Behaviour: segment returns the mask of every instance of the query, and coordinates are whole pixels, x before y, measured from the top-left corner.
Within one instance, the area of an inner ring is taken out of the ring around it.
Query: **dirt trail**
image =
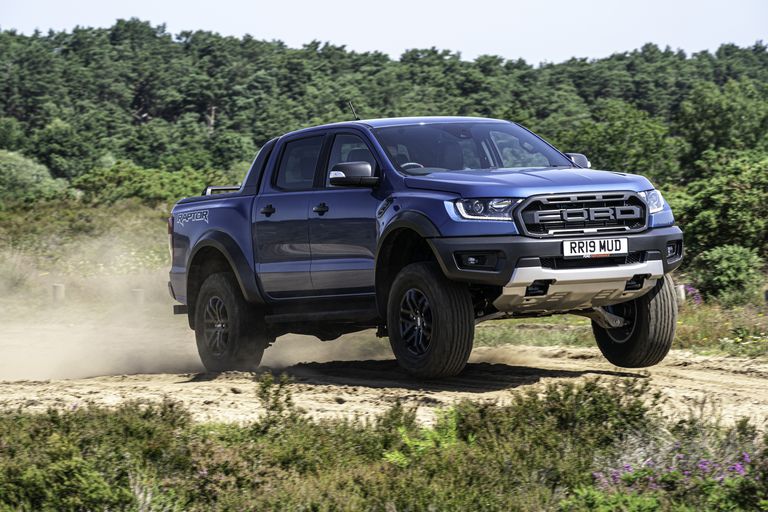
[[[729,423],[742,416],[749,416],[764,430],[768,416],[768,362],[733,358],[701,356],[674,350],[660,366],[640,371],[619,369],[606,362],[596,349],[508,345],[496,348],[477,347],[465,372],[460,377],[434,382],[417,382],[407,377],[392,359],[386,343],[368,335],[327,343],[300,336],[282,340],[267,351],[264,362],[276,372],[284,371],[294,378],[291,386],[296,403],[315,417],[371,417],[399,401],[418,406],[418,418],[427,423],[432,422],[437,407],[449,405],[462,399],[508,401],[514,392],[556,381],[577,381],[597,376],[610,380],[645,378],[668,399],[663,411],[670,414],[684,413],[704,400]],[[202,374],[191,334],[175,324],[146,336],[140,326],[108,330],[76,326],[70,336],[61,336],[61,329],[7,327],[0,340],[0,409],[19,408],[41,412],[49,407],[72,408],[90,402],[111,406],[132,399],[162,400],[166,396],[185,403],[198,421],[247,421],[261,414],[256,394],[258,376],[246,373]],[[54,377],[46,380],[18,380]]]

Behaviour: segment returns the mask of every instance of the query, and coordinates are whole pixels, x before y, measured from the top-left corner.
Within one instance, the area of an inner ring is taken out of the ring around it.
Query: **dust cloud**
[[[99,376],[156,373],[196,373],[205,371],[198,356],[193,332],[188,327],[186,316],[172,314],[172,301],[167,292],[167,272],[161,271],[128,273],[123,275],[56,273],[41,271],[22,255],[5,253],[0,256],[0,380],[28,380],[69,379]],[[282,336],[265,353],[262,366],[281,369],[303,362],[321,362],[392,357],[387,341],[376,339],[371,331],[347,336],[335,341],[322,342],[313,337],[290,335]],[[54,285],[65,290],[63,299],[54,301]]]
[[[73,379],[100,376],[163,373],[175,374],[205,372],[197,352],[193,331],[189,329],[185,315],[172,315],[172,301],[167,292],[167,273],[162,267],[166,255],[137,250],[135,242],[109,236],[87,239],[74,248],[63,249],[57,262],[45,262],[18,251],[0,249],[0,380]],[[310,336],[286,335],[265,351],[262,367],[280,370],[300,363],[390,359],[394,358],[387,339],[378,339],[371,330],[344,336],[337,340],[323,342]],[[483,353],[482,362],[521,364],[525,362],[524,356],[500,352]],[[54,288],[63,291],[63,299],[54,300]]]

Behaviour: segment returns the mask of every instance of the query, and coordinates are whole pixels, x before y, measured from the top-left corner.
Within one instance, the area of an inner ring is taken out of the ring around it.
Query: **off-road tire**
[[[390,290],[387,312],[387,325],[391,347],[401,367],[414,376],[427,379],[454,376],[463,370],[472,350],[474,334],[474,310],[470,294],[467,286],[447,279],[436,264],[423,262],[411,264],[402,269],[396,277]],[[417,328],[415,316],[421,316],[422,335],[428,332],[429,337],[424,347],[423,338],[414,338],[413,334]],[[414,342],[415,339],[423,340],[421,344]],[[411,315],[415,310],[419,310],[418,315]],[[421,306],[408,306],[420,302]]]
[[[639,368],[652,366],[662,361],[671,347],[675,333],[677,314],[677,305],[672,278],[667,275],[655,285],[653,289],[644,295],[631,301],[605,308],[610,312],[623,316],[632,322],[629,326],[617,329],[606,329],[592,322],[592,328],[599,348],[607,360],[617,366],[628,368]]]
[[[246,371],[253,371],[258,368],[265,348],[275,340],[268,333],[261,314],[254,306],[246,302],[234,275],[228,272],[210,274],[203,283],[197,296],[195,307],[195,333],[198,351],[204,366],[210,372],[220,372],[233,370]]]

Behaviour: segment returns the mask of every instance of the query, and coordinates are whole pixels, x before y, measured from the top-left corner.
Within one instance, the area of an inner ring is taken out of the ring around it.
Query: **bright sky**
[[[77,25],[104,27],[112,25],[116,19],[135,17],[157,24],[165,23],[170,32],[200,29],[238,36],[249,34],[258,39],[280,39],[295,48],[314,39],[348,47],[357,51],[382,51],[396,58],[406,49],[435,47],[461,52],[463,58],[470,59],[482,54],[493,54],[512,59],[523,58],[530,63],[559,62],[572,56],[596,58],[639,47],[647,42],[691,52],[716,49],[721,43],[732,42],[744,47],[759,40],[768,41],[768,0],[530,0],[425,1],[413,0],[271,0],[266,2],[225,0],[206,1],[185,0],[0,0],[0,28],[30,33],[36,29],[70,29]]]

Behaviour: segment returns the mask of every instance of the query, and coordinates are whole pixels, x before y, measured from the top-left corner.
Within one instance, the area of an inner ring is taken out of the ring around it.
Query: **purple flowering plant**
[[[685,492],[713,484],[722,484],[730,480],[745,478],[757,479],[761,477],[753,468],[752,458],[748,452],[742,452],[734,459],[717,461],[705,458],[692,457],[684,453],[676,453],[668,464],[659,464],[650,458],[637,468],[627,463],[613,469],[593,473],[595,484],[603,492],[637,492],[660,491]]]

